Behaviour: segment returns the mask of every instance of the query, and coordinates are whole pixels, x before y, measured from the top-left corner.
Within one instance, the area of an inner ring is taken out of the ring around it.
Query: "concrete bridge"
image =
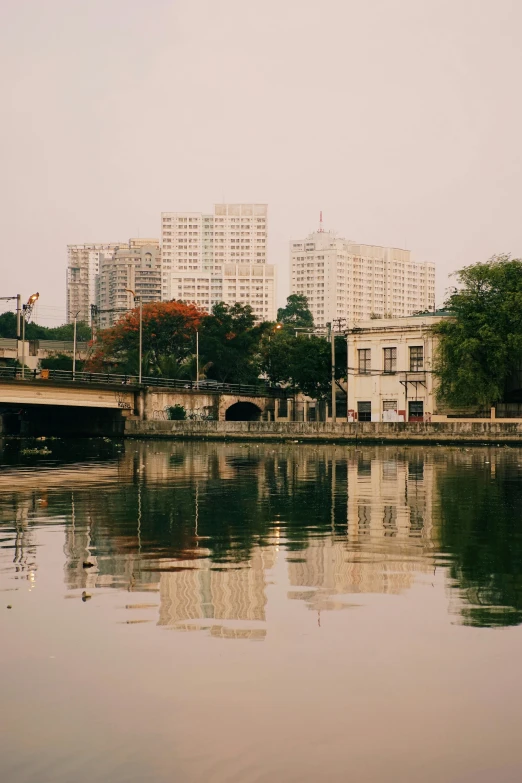
[[[183,406],[187,419],[198,421],[273,421],[277,416],[283,395],[281,390],[270,390],[261,387],[219,384],[202,390],[189,382],[162,379],[145,379],[143,385],[138,385],[135,378],[114,375],[78,373],[74,381],[70,373],[51,370],[48,378],[43,374],[22,378],[11,373],[11,377],[0,375],[0,432],[18,434],[114,434],[123,433],[126,419],[168,421],[170,407]],[[149,385],[149,380],[161,385]]]

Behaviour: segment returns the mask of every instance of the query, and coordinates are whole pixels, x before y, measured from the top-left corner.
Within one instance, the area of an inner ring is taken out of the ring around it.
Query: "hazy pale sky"
[[[269,260],[277,265],[280,303],[288,294],[288,239],[302,237],[317,227],[319,210],[323,209],[325,227],[359,242],[410,247],[414,259],[435,261],[439,304],[451,271],[501,252],[522,255],[520,204],[521,158],[520,78],[522,74],[522,0],[80,0],[0,0],[0,50],[3,117],[0,125],[2,248],[0,296],[39,291],[38,321],[49,324],[65,320],[66,243],[127,240],[132,236],[159,236],[161,210],[207,211],[219,200],[269,203]]]

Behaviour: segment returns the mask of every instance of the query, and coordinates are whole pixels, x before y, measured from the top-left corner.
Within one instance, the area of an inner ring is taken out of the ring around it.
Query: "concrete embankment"
[[[132,420],[125,423],[125,436],[145,438],[229,440],[273,440],[277,441],[294,440],[310,442],[330,441],[341,442],[392,442],[459,443],[522,444],[522,422],[469,421],[418,423],[345,423],[333,424],[329,422],[250,422],[208,421],[140,421]]]

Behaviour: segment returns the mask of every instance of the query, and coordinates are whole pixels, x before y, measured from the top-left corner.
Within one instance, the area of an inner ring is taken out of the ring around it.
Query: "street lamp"
[[[137,296],[135,292],[131,289],[124,289],[133,295],[135,304],[139,298],[139,368],[138,381],[141,386],[142,380],[142,339],[143,307],[142,296]]]
[[[271,334],[281,330],[283,328],[283,324],[279,323],[276,323],[273,328],[269,331],[268,336],[268,340],[269,344],[268,349],[268,357],[269,371],[271,371]]]
[[[199,332],[200,331],[196,330],[196,390],[200,389],[199,388]]]
[[[39,296],[38,292],[29,297],[28,302],[22,306],[22,369],[21,376],[23,380],[25,376],[25,327],[27,318],[30,317],[32,309]]]
[[[77,317],[81,311],[77,311],[74,316],[73,340],[73,359],[72,376],[73,380],[75,379],[76,365],[76,357],[77,335]]]

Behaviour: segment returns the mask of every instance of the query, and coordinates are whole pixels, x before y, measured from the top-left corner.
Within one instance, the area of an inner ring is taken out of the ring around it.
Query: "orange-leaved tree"
[[[204,314],[194,305],[176,301],[147,303],[143,305],[142,325],[143,333],[143,371],[145,375],[162,375],[173,377],[183,376],[183,369],[187,367],[195,351],[195,333]],[[138,368],[139,340],[139,306],[121,316],[113,327],[100,331],[93,352],[86,369],[93,372],[110,369],[128,373],[136,373]]]

